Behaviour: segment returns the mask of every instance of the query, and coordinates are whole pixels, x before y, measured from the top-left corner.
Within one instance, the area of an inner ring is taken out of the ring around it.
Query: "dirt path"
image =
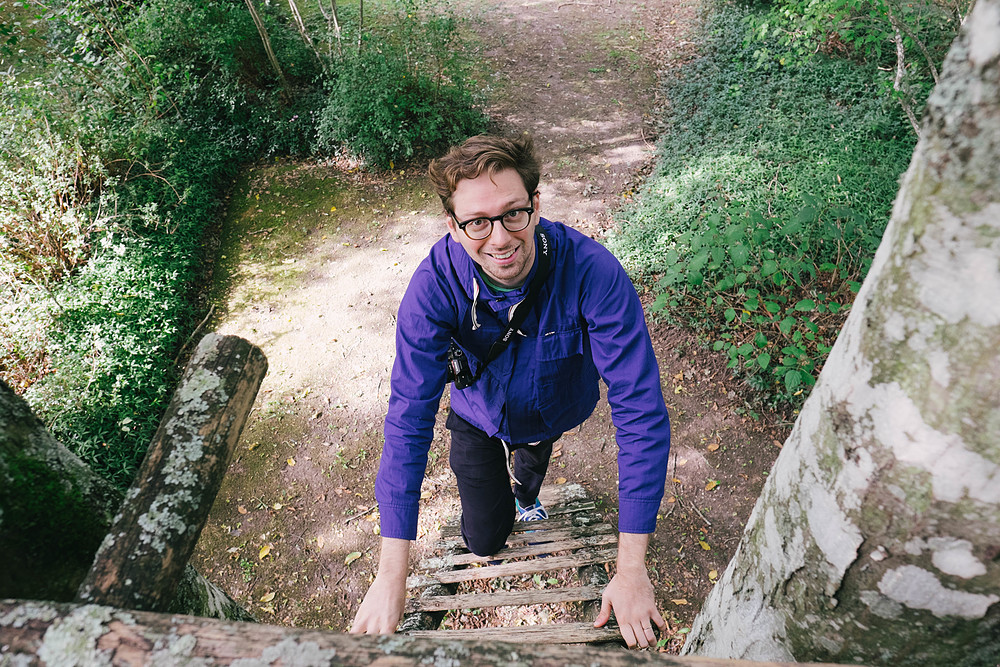
[[[264,621],[345,630],[374,573],[378,555],[377,514],[372,490],[393,355],[394,314],[410,274],[445,228],[422,174],[403,170],[376,178],[341,164],[273,164],[252,169],[234,190],[220,251],[216,330],[246,337],[264,349],[271,367],[195,557],[199,566]],[[612,222],[611,213],[628,197],[652,157],[658,71],[690,57],[691,45],[683,40],[695,17],[694,0],[652,0],[642,4],[606,0],[591,2],[458,3],[476,33],[491,84],[489,113],[510,129],[533,132],[544,163],[541,191],[543,214],[568,223],[597,238]],[[722,360],[702,351],[688,332],[651,322],[673,426],[672,465],[660,525],[651,545],[650,566],[662,610],[672,626],[670,648],[676,650],[702,599],[730,557],[783,434],[782,427],[767,427],[736,414],[743,404]],[[579,481],[614,514],[617,499],[614,431],[606,402],[582,427],[562,439],[546,482]],[[415,558],[443,520],[457,512],[457,498],[447,460],[447,439],[440,419],[429,462]],[[527,624],[553,616],[542,609],[521,616]],[[489,621],[457,618],[474,625]]]

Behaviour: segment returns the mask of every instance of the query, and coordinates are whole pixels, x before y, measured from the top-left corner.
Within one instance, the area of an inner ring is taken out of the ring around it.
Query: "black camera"
[[[470,387],[476,380],[471,370],[468,359],[462,349],[458,347],[454,341],[452,341],[448,350],[447,359],[447,375],[448,381],[453,382],[457,389],[464,389]]]

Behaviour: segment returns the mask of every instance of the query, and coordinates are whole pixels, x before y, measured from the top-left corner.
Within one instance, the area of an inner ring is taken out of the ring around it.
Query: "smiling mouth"
[[[502,261],[508,259],[514,255],[517,249],[515,248],[503,254],[490,254],[494,259]]]

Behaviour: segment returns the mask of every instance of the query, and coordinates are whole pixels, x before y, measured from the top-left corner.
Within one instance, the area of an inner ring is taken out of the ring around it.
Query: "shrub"
[[[344,58],[344,66],[328,85],[328,102],[319,114],[315,147],[317,151],[328,152],[344,144],[352,152],[381,167],[390,167],[394,163],[453,144],[486,128],[485,117],[473,110],[471,97],[467,91],[433,82],[427,75],[412,72],[402,58],[392,53],[366,50],[359,56]]]
[[[668,83],[668,128],[658,148],[658,164],[634,204],[625,209],[622,229],[608,243],[628,267],[655,280],[658,293],[652,310],[701,328],[717,349],[729,354],[731,365],[772,396],[789,399],[812,385],[885,229],[900,174],[906,169],[915,141],[898,106],[879,92],[874,66],[820,56],[795,66],[758,67],[759,45],[742,41],[749,10],[723,4],[706,20],[702,57],[683,68],[680,78]],[[768,43],[771,54],[782,52],[780,43]]]
[[[435,153],[471,135],[484,131],[487,125],[486,117],[475,109],[475,101],[466,80],[466,53],[457,22],[442,8],[427,0],[391,0],[381,4],[375,21],[362,36],[361,45],[357,50],[347,49],[335,60],[326,88],[327,100],[319,112],[314,150],[329,153],[344,145],[350,151],[383,168],[420,154]]]

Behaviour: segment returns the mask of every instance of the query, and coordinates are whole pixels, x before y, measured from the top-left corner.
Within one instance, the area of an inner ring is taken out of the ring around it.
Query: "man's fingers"
[[[611,605],[606,596],[602,596],[602,603],[600,611],[594,623],[594,627],[601,627],[606,624],[610,617],[611,609]]]
[[[629,648],[634,648],[637,643],[636,635],[630,625],[621,625],[619,629],[623,639]]]

